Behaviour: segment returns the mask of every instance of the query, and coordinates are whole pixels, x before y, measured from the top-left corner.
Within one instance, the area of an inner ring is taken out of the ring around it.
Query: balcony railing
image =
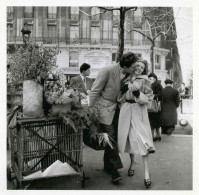
[[[25,18],[33,18],[33,12],[25,12],[24,15]]]
[[[13,19],[14,15],[13,12],[7,12],[7,18],[12,19]]]
[[[118,39],[102,39],[89,38],[85,39],[75,38],[67,38],[61,37],[63,38],[53,37],[30,37],[29,40],[30,43],[44,42],[42,43],[46,44],[53,44],[61,42],[63,42],[67,45],[99,45],[104,44],[112,46],[118,46]],[[128,39],[130,40],[124,40],[124,44],[130,45],[132,46],[136,46],[151,45],[151,42],[148,40],[132,40]],[[7,39],[7,43],[19,43],[23,42],[23,38],[18,36],[8,36]],[[160,41],[156,41],[155,45],[156,47],[165,48],[162,46],[164,46]]]
[[[57,13],[48,13],[48,19],[56,19],[57,17]]]
[[[79,14],[71,14],[71,20],[79,20]]]

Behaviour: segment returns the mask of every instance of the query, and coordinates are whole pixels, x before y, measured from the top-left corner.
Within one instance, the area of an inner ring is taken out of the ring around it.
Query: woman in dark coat
[[[157,140],[161,141],[161,133],[160,129],[161,123],[161,111],[157,111],[159,112],[148,112],[149,119],[152,131],[153,139],[155,141]],[[148,76],[148,77],[152,84],[151,83],[151,87],[153,91],[154,97],[153,99],[159,102],[163,101],[162,100],[162,94],[163,88],[159,82],[158,84],[158,80],[156,74],[152,73],[151,72]],[[155,134],[155,130],[156,132],[156,137]]]
[[[178,108],[180,103],[180,99],[179,92],[175,89],[173,87],[173,81],[169,79],[166,79],[165,82],[166,86],[163,90],[162,97],[162,129],[163,133],[165,133],[169,135],[175,130],[175,126],[177,123],[177,108]]]

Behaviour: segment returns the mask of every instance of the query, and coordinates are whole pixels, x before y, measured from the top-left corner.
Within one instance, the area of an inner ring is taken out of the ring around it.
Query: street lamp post
[[[31,32],[32,31],[28,28],[28,24],[26,23],[24,23],[24,29],[23,27],[21,31],[23,38],[23,43],[26,44],[28,43]]]

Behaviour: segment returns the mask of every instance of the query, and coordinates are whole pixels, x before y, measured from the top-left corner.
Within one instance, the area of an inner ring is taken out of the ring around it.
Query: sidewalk
[[[149,190],[192,190],[192,136],[188,135],[171,135],[173,136],[162,135],[162,142],[155,142],[156,153],[150,155],[150,171],[153,184]],[[84,159],[84,168],[86,175],[90,177],[86,184],[85,190],[146,190],[144,183],[144,175],[142,158],[138,155],[136,155],[136,163],[135,174],[132,178],[127,176],[127,172],[129,167],[130,160],[128,154],[122,154],[121,157],[124,167],[120,171],[123,178],[120,185],[115,186],[111,183],[110,176],[106,174],[103,170],[103,151],[96,151],[89,148],[85,146],[83,155]]]
[[[191,135],[193,134],[193,114],[191,113],[182,113],[180,112],[180,108],[177,109],[178,115],[178,124],[177,124],[175,129],[174,134],[178,134]],[[179,124],[179,122],[182,118],[183,119],[187,121],[189,123],[185,126],[184,127]]]
[[[192,136],[188,135],[173,135],[169,136],[165,135],[162,135],[162,142],[154,142],[156,149],[156,153],[150,155],[150,170],[152,181],[152,186],[149,190],[192,190]],[[86,181],[86,186],[81,190],[146,190],[144,183],[144,178],[143,165],[142,158],[138,155],[136,155],[136,163],[135,174],[132,178],[127,176],[127,172],[129,165],[130,160],[128,154],[122,154],[121,159],[123,163],[124,168],[120,169],[120,172],[123,178],[120,185],[113,185],[111,182],[111,176],[107,174],[103,171],[103,151],[96,151],[84,145],[83,154],[83,168],[85,172],[86,176],[90,177],[90,179]],[[12,189],[12,185],[11,182],[8,182],[8,189]],[[8,151],[8,162],[10,159],[10,151]]]

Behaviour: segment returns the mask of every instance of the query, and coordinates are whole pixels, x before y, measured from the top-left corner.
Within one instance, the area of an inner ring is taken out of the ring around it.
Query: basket
[[[63,123],[62,119],[53,117],[55,118],[31,119],[22,119],[22,118],[18,120],[17,128],[11,131],[11,167],[14,172],[16,176],[17,182],[16,188],[26,188],[35,189],[35,184],[37,189],[81,189],[82,165],[82,148],[83,136],[82,132],[76,132],[72,127],[65,123]],[[73,175],[66,175],[56,176],[43,178],[29,179],[25,179],[22,177],[41,170],[42,172],[53,163],[57,160],[59,160],[62,162],[66,162],[76,170],[77,174]],[[72,178],[74,179],[68,179],[68,177]],[[48,183],[52,183],[51,185]],[[47,185],[45,183],[49,184]]]

